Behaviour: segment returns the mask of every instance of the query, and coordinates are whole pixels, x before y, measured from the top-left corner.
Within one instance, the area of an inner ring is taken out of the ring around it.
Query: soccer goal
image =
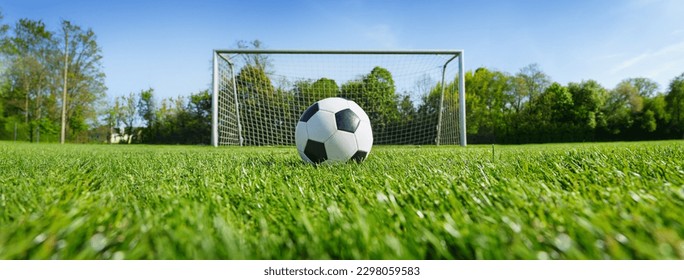
[[[364,109],[370,118],[375,144],[399,145],[403,144],[466,145],[465,128],[465,94],[463,50],[350,51],[234,49],[230,50],[215,50],[213,54],[213,87],[212,146],[225,145],[294,145],[294,135],[295,127],[303,111],[316,101],[329,97],[340,97],[355,101]]]

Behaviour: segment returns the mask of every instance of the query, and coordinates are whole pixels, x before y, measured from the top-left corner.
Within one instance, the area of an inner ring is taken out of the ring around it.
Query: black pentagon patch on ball
[[[305,122],[307,122],[319,109],[318,103],[314,103],[314,104],[307,108],[303,114],[300,119],[300,121]]]
[[[354,133],[359,126],[360,120],[358,116],[350,109],[347,109],[340,111],[335,114],[336,122],[338,130],[346,131],[347,132]]]
[[[305,155],[313,162],[317,164],[323,162],[328,159],[327,158],[327,154],[324,143],[319,142],[311,140],[308,140],[305,147],[304,152]]]
[[[358,163],[362,162],[366,157],[368,153],[364,151],[358,151],[350,158],[353,160]]]

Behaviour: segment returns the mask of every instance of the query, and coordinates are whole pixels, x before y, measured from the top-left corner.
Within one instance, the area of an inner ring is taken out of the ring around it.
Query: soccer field
[[[375,147],[364,163],[316,167],[302,163],[294,147],[224,147],[22,144],[0,141],[0,259],[480,259],[684,259],[684,141],[658,142],[456,147],[432,146]]]

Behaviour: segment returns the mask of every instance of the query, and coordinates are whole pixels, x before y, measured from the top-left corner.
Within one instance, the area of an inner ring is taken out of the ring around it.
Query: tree
[[[352,80],[342,85],[340,92],[340,96],[354,101],[363,108],[374,108],[369,114],[370,121],[373,125],[373,130],[376,143],[384,143],[391,140],[390,136],[394,131],[388,130],[392,125],[398,123],[400,119],[399,106],[399,97],[396,93],[395,84],[392,75],[387,69],[377,66],[371,70],[369,74],[365,75],[359,80]]]
[[[134,126],[137,119],[138,112],[137,114],[138,95],[131,92],[128,96],[121,96],[117,98],[117,104],[119,116],[117,117],[124,125],[124,133],[129,136],[128,143],[130,144],[134,136]]]
[[[8,51],[9,43],[6,34],[9,29],[9,25],[2,23],[4,16],[0,10],[0,139],[5,131],[4,100],[4,96],[10,87],[9,81],[5,77],[5,73],[6,67],[4,58]]]
[[[276,144],[259,137],[265,135],[265,131],[275,131],[276,125],[280,120],[277,116],[271,113],[281,105],[275,97],[275,89],[263,68],[253,65],[247,65],[242,68],[236,77],[236,81],[239,101],[242,105],[241,112],[250,117],[241,118],[242,132],[245,143],[249,145],[271,145]]]
[[[410,95],[408,93],[400,96],[399,107],[399,111],[403,125],[407,125],[417,118],[417,111],[411,99]]]
[[[505,122],[506,104],[509,103],[509,98],[506,94],[509,90],[510,84],[509,82],[510,78],[507,74],[497,71],[491,71],[483,67],[474,72],[467,72],[465,76],[468,96],[466,100],[467,121],[468,125],[467,132],[475,137],[475,142],[483,141],[490,142],[496,142],[497,134],[503,132],[506,126]]]
[[[632,78],[626,79],[621,83],[627,83],[635,87],[637,91],[639,96],[643,97],[647,97],[651,98],[656,96],[659,87],[656,82],[647,78],[639,77],[637,78]]]
[[[151,87],[150,89],[140,91],[139,94],[137,107],[137,111],[139,115],[140,119],[144,120],[144,125],[148,127],[152,126],[156,120],[156,116],[155,112],[156,108],[156,103],[154,99],[154,91]]]
[[[570,117],[573,104],[572,96],[567,87],[565,87],[557,83],[553,83],[544,91],[544,95],[549,98],[546,99],[551,109],[550,114],[551,121],[557,123],[564,123],[570,120]]]
[[[296,126],[296,125],[301,113],[314,102],[325,98],[339,96],[340,89],[335,80],[323,77],[315,81],[309,80],[302,80],[295,82],[291,91],[278,91],[278,95],[284,100],[292,100],[292,102],[285,102],[281,107],[284,118],[284,125],[292,127]],[[284,132],[280,137],[284,137],[285,140],[288,137],[287,132]],[[284,131],[288,131],[285,127]]]
[[[654,139],[664,139],[669,137],[666,129],[670,123],[671,117],[668,111],[667,104],[665,100],[665,95],[660,94],[650,98],[646,98],[644,105],[644,116],[641,122],[640,126],[644,131],[655,134]]]
[[[260,69],[265,73],[272,74],[270,71],[273,65],[271,60],[269,56],[265,54],[240,54],[244,61],[244,65],[248,65],[256,67]],[[242,40],[236,42],[238,49],[263,49],[263,44],[260,40],[256,39],[249,42]]]
[[[335,80],[329,79],[324,77],[312,82],[309,80],[303,80],[295,82],[294,89],[293,93],[297,100],[302,101],[318,100],[330,97],[334,97],[339,95],[340,90]]]
[[[332,97],[339,95],[339,88],[335,81],[331,79],[325,78],[320,78],[312,84],[310,91],[319,99],[327,98]]]
[[[1,23],[3,22],[4,16],[2,13],[2,11],[0,11],[0,53],[4,53],[4,49],[6,48],[6,36],[7,32],[9,29],[10,28],[9,25]],[[3,69],[1,66],[0,69]]]
[[[120,127],[121,120],[120,115],[121,117],[121,105],[119,99],[120,98],[116,98],[112,101],[108,101],[105,105],[103,112],[103,116],[107,131],[107,143],[111,144],[112,137],[115,133],[115,129]]]
[[[68,67],[69,63],[68,59],[69,57],[68,53],[69,39],[69,32],[70,22],[63,21],[62,27],[64,38],[64,55],[63,53],[64,61],[63,75],[62,98],[61,123],[60,143],[63,144],[65,143],[66,131],[66,119],[67,103],[68,81]]]
[[[526,103],[541,93],[551,84],[551,80],[540,68],[538,64],[531,64],[524,67],[517,73],[512,81],[513,85],[513,90],[509,92],[512,96],[512,106],[516,112],[520,112]]]
[[[563,142],[576,140],[573,136],[573,131],[575,128],[570,121],[572,112],[573,100],[568,88],[554,82],[550,86],[545,89],[543,93],[531,100],[521,118],[524,123],[520,131],[516,131],[519,140],[524,133],[527,138],[533,142]]]
[[[104,97],[106,89],[104,82],[105,75],[102,71],[101,59],[102,61],[101,48],[97,45],[96,36],[92,29],[83,30],[81,27],[72,24],[68,21],[62,20],[62,43],[67,46],[58,57],[66,58],[67,78],[62,86],[66,89],[66,98],[60,98],[60,102],[66,108],[64,124],[70,129],[73,134],[77,134],[86,130],[89,123],[96,121],[97,115],[95,108],[96,103]]]
[[[146,143],[167,144],[181,144],[186,143],[181,132],[182,128],[181,127],[182,121],[179,121],[184,113],[185,109],[185,97],[180,96],[177,98],[166,98],[161,100],[160,105],[155,112],[155,118],[156,120],[152,127],[148,127],[144,132],[143,135],[145,135],[142,140]]]
[[[104,97],[104,75],[101,71],[100,56],[93,30],[85,31],[67,21],[63,21],[60,36],[48,30],[43,22],[25,19],[20,19],[12,30],[12,36],[3,38],[2,45],[3,61],[9,61],[6,76],[9,89],[1,95],[6,116],[10,115],[17,122],[21,116],[24,133],[29,141],[41,141],[41,135],[45,132],[49,135],[58,134],[59,122],[63,121],[62,129],[71,133],[72,138],[87,139],[86,135],[79,135],[87,132],[89,128],[97,123],[97,114],[95,107],[98,100]]]
[[[630,129],[633,125],[637,117],[643,111],[643,98],[639,94],[639,89],[628,80],[624,80],[616,86],[616,88],[608,92],[608,96],[602,111],[606,118],[608,132],[612,135],[617,135],[625,131]]]
[[[194,94],[191,94],[189,100],[187,108],[189,117],[186,135],[186,143],[195,144],[210,144],[211,126],[212,99],[209,90],[205,90]]]
[[[430,88],[428,93],[421,98],[421,103],[418,107],[417,114],[422,123],[415,123],[416,126],[435,128],[439,122],[439,113],[441,108],[457,107],[458,102],[458,77],[454,77],[453,81],[445,81],[445,84],[440,83],[436,83]],[[441,112],[448,114],[442,116],[441,130],[458,131],[458,123],[445,121],[443,120],[453,120],[457,119],[456,110],[451,110],[445,109]],[[428,130],[422,138],[428,140],[423,143],[430,144],[435,144],[437,140],[437,130]],[[426,83],[427,79],[422,79],[423,81],[418,83]],[[418,86],[419,89],[426,84]],[[442,92],[444,96],[442,100]]]
[[[40,138],[40,127],[45,109],[42,103],[46,98],[50,74],[49,62],[54,46],[53,34],[47,30],[45,24],[41,21],[35,21],[21,18],[16,24],[14,30],[14,36],[4,40],[3,48],[9,59],[9,65],[8,76],[11,87],[10,91],[5,97],[7,101],[7,113],[14,115],[23,115],[24,124],[28,131],[28,140],[33,141]]]
[[[665,97],[666,102],[668,111],[671,117],[671,130],[674,135],[683,135],[684,132],[684,73],[683,73],[676,77],[670,82],[667,94]]]
[[[139,119],[143,122],[142,126],[144,127],[139,132],[140,138],[136,140],[142,143],[151,141],[146,138],[154,137],[157,128],[155,124],[157,123],[156,105],[157,107],[154,97],[154,90],[150,88],[146,90],[142,90],[138,93],[137,100],[137,112]]]
[[[197,93],[191,94],[188,98],[180,96],[177,98],[167,98],[162,100],[159,107],[154,110],[155,120],[146,127],[138,129],[142,137],[137,139],[137,142],[153,144],[209,144],[211,132],[211,114],[212,106],[211,95],[208,89]],[[142,92],[139,96],[141,96],[154,90],[150,89]],[[143,114],[139,113],[142,119]]]
[[[568,88],[573,100],[573,121],[577,128],[578,137],[583,140],[592,141],[596,139],[594,133],[596,128],[606,128],[606,121],[604,115],[600,110],[605,103],[607,92],[599,83],[593,80],[590,80],[579,83],[569,83]]]

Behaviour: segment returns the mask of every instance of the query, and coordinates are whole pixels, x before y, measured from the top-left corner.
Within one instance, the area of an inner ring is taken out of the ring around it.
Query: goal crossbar
[[[441,79],[442,92],[440,100],[439,121],[441,125],[442,111],[441,106],[444,101],[445,78],[444,76],[448,64],[455,59],[458,59],[458,117],[459,143],[462,147],[467,145],[466,132],[465,90],[464,59],[464,50],[352,50],[298,50],[276,49],[213,49],[212,94],[212,133],[211,144],[214,146],[219,146],[219,107],[219,61],[221,60],[233,67],[233,63],[231,58],[223,55],[230,54],[238,55],[261,54],[305,54],[328,55],[454,55],[446,61],[442,67],[442,81]],[[237,102],[235,108],[238,120],[238,127],[240,127],[239,120],[239,110]],[[440,128],[438,125],[437,132],[438,137],[435,144],[440,145],[439,138]],[[235,80],[235,73],[231,70],[233,83]],[[242,139],[239,144],[242,145]],[[237,95],[233,98],[237,99]]]
[[[463,50],[295,50],[273,49],[274,50],[266,49],[218,49],[213,51],[219,54],[225,54],[230,53],[241,54],[387,54],[392,55],[405,54],[428,55],[432,54],[447,55],[451,54],[452,55],[457,56],[463,53]]]

